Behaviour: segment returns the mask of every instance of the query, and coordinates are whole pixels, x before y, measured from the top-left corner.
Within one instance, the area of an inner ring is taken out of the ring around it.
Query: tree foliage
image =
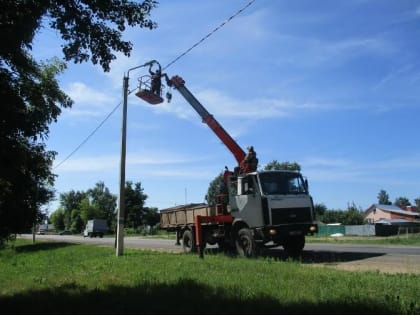
[[[76,191],[72,190],[60,195],[60,208],[53,213],[51,219],[63,221],[65,229],[69,229],[76,233],[80,233],[88,220],[95,219],[107,219],[108,229],[113,231],[116,223],[116,205],[117,197],[110,192],[103,181],[98,181],[94,187],[85,191]],[[160,217],[157,208],[151,207],[145,207],[146,196],[140,182],[134,183],[128,180],[125,185],[125,202],[126,210],[125,227],[136,229],[144,225],[149,225],[154,226],[160,221]]]
[[[79,211],[81,221],[83,222],[83,225],[86,225],[87,221],[92,219],[99,218],[103,218],[101,212],[99,208],[96,204],[90,202],[90,201],[89,197],[85,197],[81,202],[79,206],[80,212]]]
[[[2,46],[0,53],[11,65],[24,63],[36,33],[41,28],[44,21],[53,29],[57,30],[63,40],[62,48],[65,60],[79,63],[90,60],[95,64],[99,63],[105,71],[109,70],[110,61],[116,59],[115,52],[121,52],[128,57],[132,48],[132,43],[122,39],[122,33],[126,28],[126,26],[152,29],[156,27],[155,23],[148,18],[151,11],[157,5],[157,1],[147,0],[140,3],[135,1],[123,0],[96,1],[82,0],[17,0],[15,1],[2,1],[2,12],[0,16],[2,27],[1,38]]]
[[[226,184],[224,180],[223,172],[222,172],[218,175],[210,182],[207,193],[205,197],[206,202],[211,206],[212,206],[216,205],[217,201],[217,195],[219,195],[223,194],[228,195],[228,189]],[[227,202],[227,198],[225,198],[226,203]]]
[[[382,188],[378,194],[377,198],[378,200],[378,204],[389,205],[391,205],[392,204],[389,198],[389,196],[387,192],[384,190]]]
[[[56,229],[56,230],[60,231],[65,230],[65,223],[64,219],[65,215],[64,210],[61,208],[59,208],[50,215],[50,219]]]
[[[340,223],[346,225],[359,225],[364,224],[364,220],[363,211],[353,203],[348,206],[347,210],[326,210],[323,214],[319,216],[319,221],[327,224],[332,223]]]
[[[125,214],[126,215],[125,220],[125,226],[130,227],[135,229],[144,224],[145,209],[144,206],[146,200],[148,196],[144,192],[143,188],[141,186],[141,182],[135,182],[133,188],[133,182],[127,181],[125,185],[125,205],[126,209]]]
[[[317,219],[321,218],[325,213],[327,210],[327,208],[325,204],[321,203],[322,204],[314,204],[314,209],[315,215]]]
[[[93,218],[91,214],[88,219],[99,218],[106,219],[109,227],[111,227],[115,218],[116,208],[117,196],[112,194],[109,190],[105,185],[103,181],[98,181],[100,182],[96,183],[94,188],[88,190],[87,192],[91,206],[95,208]]]
[[[152,226],[156,226],[160,221],[160,215],[157,208],[153,207],[147,207],[143,210],[145,210],[144,219],[143,223],[146,225]]]
[[[59,90],[55,77],[64,69],[64,65],[57,62],[38,66],[30,59],[26,68],[8,66],[0,54],[0,95],[2,102],[0,109],[0,145],[1,149],[0,158],[1,163],[0,174],[0,238],[6,237],[11,233],[18,233],[31,227],[34,222],[40,219],[39,207],[51,200],[54,194],[52,187],[54,180],[54,176],[51,171],[51,166],[56,153],[46,150],[45,144],[40,142],[48,136],[48,124],[55,120],[60,112],[60,108],[56,104],[66,107],[70,106],[71,102],[69,98]]]
[[[48,26],[58,31],[63,41],[62,47],[65,60],[78,63],[90,60],[94,64],[98,64],[107,72],[110,68],[110,62],[116,58],[116,51],[128,56],[132,48],[132,43],[122,40],[122,33],[128,25],[153,29],[157,25],[147,17],[158,2],[151,0],[140,2],[125,0],[94,1],[84,0],[17,0],[15,1],[1,1],[0,22],[0,97],[2,101],[0,108],[0,161],[3,166],[0,171],[0,240],[7,238],[10,234],[20,232],[31,227],[34,222],[40,219],[40,206],[53,198],[53,188],[54,177],[51,168],[55,153],[47,150],[44,142],[48,137],[50,124],[56,121],[62,109],[72,106],[72,100],[60,89],[56,78],[65,68],[65,63],[56,59],[45,63],[35,61],[30,54],[35,35],[41,27]],[[73,216],[67,211],[67,221]]]
[[[301,171],[301,166],[296,162],[288,162],[290,161],[281,162],[281,163],[276,160],[273,160],[264,166],[264,170],[290,170]]]
[[[394,204],[397,206],[402,207],[407,206],[411,206],[411,204],[408,198],[406,197],[397,197],[395,200]]]
[[[64,213],[64,221],[65,229],[70,230],[72,226],[72,222],[76,216],[76,214],[81,214],[81,207],[82,201],[87,198],[87,193],[82,191],[76,191],[72,190],[68,192],[60,194],[60,207]],[[75,212],[75,214],[72,213]]]
[[[85,191],[76,191],[72,190],[66,193],[62,193],[60,196],[60,208],[63,212],[65,229],[71,229],[74,233],[79,233],[88,221],[95,218],[98,219],[106,219],[110,229],[114,225],[116,208],[116,201],[117,197],[111,193],[105,185],[103,181],[99,181],[94,187]]]

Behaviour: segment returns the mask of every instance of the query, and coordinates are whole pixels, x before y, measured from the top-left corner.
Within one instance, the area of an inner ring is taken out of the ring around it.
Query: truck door
[[[261,194],[259,190],[259,186],[257,183],[257,176],[250,174],[243,176],[239,176],[236,181],[237,189],[230,189],[230,197],[231,215],[236,218],[240,218],[244,220],[250,227],[255,227],[264,225],[263,224]]]

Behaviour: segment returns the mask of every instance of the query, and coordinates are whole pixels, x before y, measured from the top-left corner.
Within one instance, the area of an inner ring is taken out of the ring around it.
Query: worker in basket
[[[149,68],[149,72],[151,76],[151,92],[155,94],[156,95],[160,96],[161,88],[162,84],[161,81],[161,77],[163,76],[161,72],[161,68],[159,64],[158,70],[157,68],[155,72],[151,70],[153,65],[152,63]]]

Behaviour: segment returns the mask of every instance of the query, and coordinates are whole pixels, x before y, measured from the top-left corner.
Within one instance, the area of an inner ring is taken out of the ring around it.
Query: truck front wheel
[[[187,253],[196,252],[197,248],[195,243],[195,239],[193,235],[192,231],[187,229],[187,230],[184,231],[182,237],[182,244],[184,253]]]
[[[257,247],[253,236],[250,229],[248,228],[243,228],[238,231],[237,236],[235,242],[236,249],[239,256],[246,257],[252,257],[256,256],[257,252]]]

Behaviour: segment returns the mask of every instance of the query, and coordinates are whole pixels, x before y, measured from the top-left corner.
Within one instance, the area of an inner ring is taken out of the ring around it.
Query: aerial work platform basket
[[[151,77],[148,75],[144,75],[146,76],[143,76],[138,79],[139,82],[138,91],[134,94],[138,97],[142,99],[150,104],[155,105],[162,103],[164,100],[161,96],[162,87],[159,94],[159,95],[151,91]]]
[[[139,89],[135,94],[136,96],[153,105],[156,105],[161,103],[165,100],[162,97],[154,93],[149,90],[145,89]]]

